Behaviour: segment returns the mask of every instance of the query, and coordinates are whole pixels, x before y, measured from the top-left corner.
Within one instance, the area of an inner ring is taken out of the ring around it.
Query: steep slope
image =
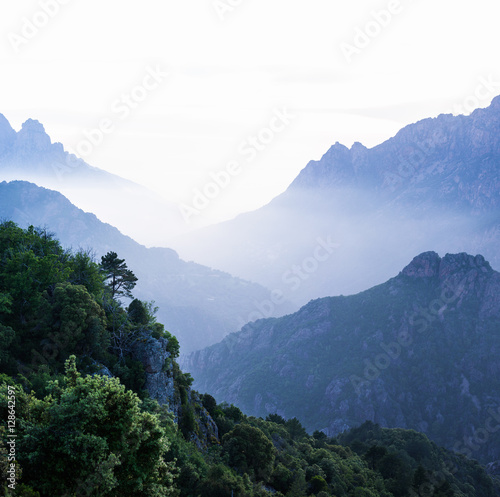
[[[261,416],[276,412],[284,416],[301,418],[310,430],[321,429],[333,435],[368,420],[390,427],[412,428],[424,432],[440,445],[461,450],[484,462],[500,459],[500,275],[480,256],[474,257],[463,253],[440,258],[435,252],[427,252],[417,257],[396,277],[383,284],[354,296],[326,298],[313,301],[294,314],[278,319],[261,320],[248,324],[239,332],[226,337],[221,343],[190,355],[183,365],[197,380],[196,389],[208,391],[220,401],[233,402],[249,413]]]
[[[337,142],[319,161],[311,161],[283,194],[261,209],[238,217],[234,220],[190,234],[172,245],[181,255],[283,291],[290,298],[302,305],[312,298],[357,292],[384,281],[414,255],[431,247],[441,252],[483,253],[495,268],[500,268],[500,257],[497,250],[500,236],[500,97],[496,97],[489,108],[477,110],[468,116],[443,115],[405,127],[394,137],[369,150],[358,142],[349,149]],[[317,256],[320,246],[329,240],[331,251]]]
[[[84,212],[74,206],[60,194],[26,182],[15,181],[10,183],[0,182],[0,219],[12,220],[22,227],[32,225],[46,227],[53,232],[65,247],[91,249],[98,259],[111,250],[117,252],[120,257],[125,259],[129,267],[140,280],[133,294],[144,300],[155,300],[159,308],[159,320],[180,339],[182,354],[218,342],[228,333],[236,330],[249,320],[249,316],[255,315],[256,304],[269,302],[271,297],[269,291],[259,285],[235,278],[228,274],[197,264],[181,260],[175,251],[165,248],[147,248],[120,233],[117,229],[100,221],[95,215]],[[291,305],[281,300],[281,305],[273,305],[272,315],[281,315],[292,310]]]
[[[186,232],[189,227],[182,218],[176,205],[166,201],[158,195],[142,186],[89,165],[84,161],[65,151],[61,143],[52,143],[41,123],[32,119],[28,119],[17,134],[12,128],[6,118],[0,114],[0,181],[24,180],[60,192],[76,205],[86,211],[93,212],[101,219],[117,227],[123,232],[148,245],[164,245],[168,238]]]

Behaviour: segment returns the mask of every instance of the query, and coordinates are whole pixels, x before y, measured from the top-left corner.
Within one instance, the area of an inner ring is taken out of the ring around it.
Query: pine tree
[[[115,252],[109,252],[101,258],[101,270],[105,276],[105,282],[109,281],[106,286],[110,289],[112,298],[116,296],[122,296],[130,298],[133,298],[131,291],[135,286],[138,279],[136,277],[132,271],[128,269],[124,259],[119,259]]]

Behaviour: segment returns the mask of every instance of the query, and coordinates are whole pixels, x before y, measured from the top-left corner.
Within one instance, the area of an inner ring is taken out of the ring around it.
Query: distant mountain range
[[[298,417],[309,430],[323,430],[332,436],[368,420],[387,427],[411,428],[425,433],[439,444],[486,463],[500,459],[500,276],[481,255],[473,256],[463,253],[441,257],[436,252],[427,252],[418,256],[396,276],[385,283],[353,296],[324,298],[312,301],[294,314],[276,319],[263,319],[247,325],[218,344],[192,354],[183,362],[182,367],[193,374],[196,390],[209,392],[220,402],[225,401],[237,405],[250,415],[261,416],[277,413],[286,418]]]
[[[302,305],[312,298],[358,292],[386,280],[416,254],[432,249],[441,252],[482,253],[496,269],[500,267],[500,97],[496,97],[488,108],[475,110],[470,116],[443,115],[407,126],[394,137],[369,150],[358,142],[349,149],[337,142],[319,161],[311,161],[286,191],[266,206],[230,221],[185,235],[172,245],[182,256],[257,282],[285,293],[287,297]]]
[[[73,205],[61,194],[24,181],[0,182],[0,219],[13,221],[24,227],[31,225],[45,227],[57,237],[65,247],[76,249],[91,249],[99,262],[101,256],[110,251],[117,252],[139,279],[134,295],[143,300],[155,300],[159,308],[158,318],[168,330],[177,336],[181,344],[181,352],[186,353],[220,341],[228,333],[237,330],[255,314],[255,309],[261,305],[269,307],[268,303],[272,297],[266,288],[201,265],[181,260],[175,251],[165,248],[146,248],[120,232],[115,228],[100,221],[95,215],[84,212]],[[274,300],[272,311],[273,315],[282,315],[295,309],[284,300]]]
[[[132,236],[148,246],[163,246],[169,238],[188,231],[189,227],[183,219],[176,205],[168,202],[155,193],[138,184],[89,165],[84,161],[65,151],[61,143],[52,143],[42,124],[30,118],[22,125],[22,129],[16,133],[4,116],[0,113],[0,181],[25,180],[50,189],[58,191],[67,197],[72,203],[88,212],[92,212],[104,221],[116,226],[123,233]]]

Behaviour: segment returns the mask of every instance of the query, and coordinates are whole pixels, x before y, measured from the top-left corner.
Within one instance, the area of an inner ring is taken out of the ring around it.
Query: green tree
[[[65,385],[61,386],[56,382],[51,384],[52,396],[47,398],[48,407],[37,418],[31,420],[19,445],[20,462],[26,482],[41,492],[42,496],[66,495],[119,496],[154,496],[173,495],[173,464],[165,464],[164,457],[170,445],[156,415],[141,411],[139,398],[132,392],[125,389],[118,379],[95,376],[82,377],[76,369],[75,360],[73,355],[66,363]]]
[[[124,259],[119,259],[115,252],[109,252],[101,258],[101,270],[104,275],[104,280],[108,281],[107,286],[111,293],[111,297],[120,296],[131,298],[133,298],[131,291],[135,286],[138,280],[132,271],[128,269]]]
[[[327,482],[321,476],[317,475],[313,476],[310,482],[312,493],[317,494],[317,493],[322,491],[326,491],[328,488]]]
[[[201,396],[202,402],[203,407],[206,409],[211,416],[214,416],[217,408],[217,404],[215,398],[209,394],[206,393]]]
[[[70,267],[72,271],[68,281],[75,285],[83,285],[91,295],[100,301],[101,299],[104,288],[103,275],[100,270],[100,266],[94,261],[94,257],[90,251],[79,250],[70,260]]]
[[[4,369],[9,362],[11,361],[10,346],[14,339],[15,333],[13,329],[9,327],[0,324],[0,368]]]
[[[388,452],[386,448],[382,446],[372,445],[365,454],[364,457],[368,464],[371,469],[378,470],[380,463],[380,461]]]
[[[246,496],[250,497],[251,493],[246,491],[246,486],[244,480],[240,477],[233,474],[228,468],[221,464],[219,464],[210,468],[210,470],[200,486],[200,495],[204,497],[246,497]]]
[[[298,419],[295,417],[286,421],[285,426],[291,437],[295,440],[299,440],[307,436],[307,432]]]
[[[150,321],[150,317],[148,313],[147,307],[138,299],[134,299],[130,304],[128,308],[128,317],[134,324],[139,325],[147,325]]]
[[[84,286],[67,283],[58,283],[55,288],[52,296],[48,298],[49,311],[47,312],[48,320],[47,330],[43,341],[44,357],[55,359],[62,365],[71,353],[101,358],[109,345],[109,337],[106,331],[106,318],[103,310]]]
[[[259,478],[264,479],[268,478],[272,470],[275,452],[274,446],[271,442],[260,429],[244,424],[239,424],[223,437],[223,444],[225,452],[228,454],[230,466],[234,467],[239,471],[243,473],[253,473]]]

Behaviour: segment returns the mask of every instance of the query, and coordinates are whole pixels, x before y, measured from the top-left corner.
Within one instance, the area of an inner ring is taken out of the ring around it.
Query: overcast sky
[[[485,107],[500,90],[499,43],[500,3],[496,0],[389,0],[375,1],[355,0],[72,0],[2,1],[0,51],[2,74],[0,80],[0,110],[17,130],[28,117],[42,121],[49,135],[93,165],[158,190],[171,200],[191,206],[195,190],[204,191],[215,173],[224,187],[201,215],[211,222],[261,206],[283,191],[310,159],[319,159],[336,140],[350,147],[355,140],[372,147],[393,135],[404,125],[445,112],[468,113],[475,107]],[[230,169],[232,175],[227,182],[219,171]],[[103,131],[85,134],[101,126]]]

